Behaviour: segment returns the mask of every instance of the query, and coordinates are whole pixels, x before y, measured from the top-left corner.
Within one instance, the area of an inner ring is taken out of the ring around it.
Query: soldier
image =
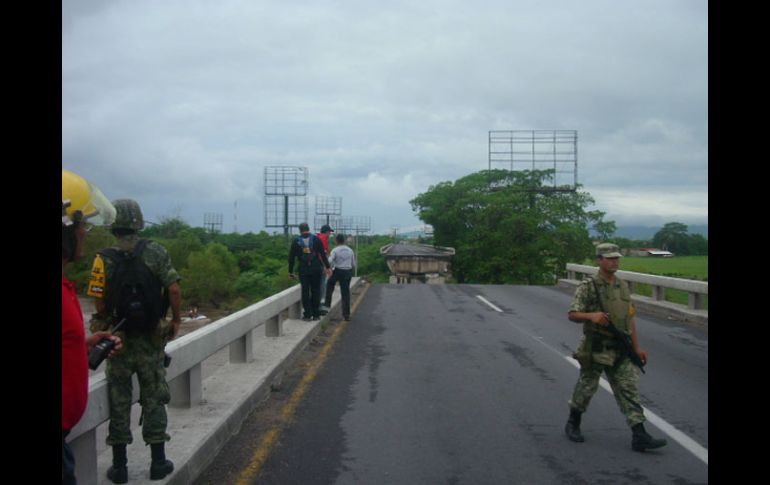
[[[659,448],[667,444],[666,440],[653,438],[645,430],[643,424],[645,420],[638,390],[639,372],[629,358],[621,354],[617,343],[605,327],[610,321],[623,332],[630,336],[634,350],[643,363],[647,363],[647,353],[639,347],[635,323],[635,310],[631,300],[628,284],[615,276],[621,255],[617,245],[605,243],[596,247],[596,260],[599,270],[597,274],[583,281],[577,289],[568,313],[569,320],[584,324],[584,333],[575,355],[581,366],[579,377],[569,404],[570,414],[565,430],[567,437],[574,442],[583,442],[584,438],[580,430],[581,415],[586,411],[590,401],[597,390],[602,373],[606,374],[618,405],[632,431],[632,450],[637,451]]]
[[[157,242],[140,239],[137,232],[144,227],[143,218],[138,202],[128,199],[113,200],[117,213],[111,230],[117,239],[116,246],[100,251],[94,261],[88,294],[94,297],[97,312],[91,322],[92,331],[113,327],[125,313],[121,301],[126,278],[117,274],[124,274],[122,259],[135,254],[141,261],[134,273],[144,272],[144,278],[156,278],[155,285],[149,284],[155,291],[148,292],[153,296],[146,305],[148,309],[141,317],[155,324],[138,330],[123,326],[117,333],[123,340],[123,352],[108,362],[106,370],[110,407],[110,423],[106,442],[113,449],[113,463],[106,474],[113,483],[127,483],[127,466],[126,445],[133,441],[130,425],[130,415],[132,395],[132,375],[136,372],[140,388],[140,403],[142,407],[142,435],[145,442],[151,446],[152,459],[150,467],[150,479],[160,480],[173,471],[173,463],[165,458],[165,442],[171,439],[166,432],[167,424],[166,404],[171,400],[164,365],[164,349],[166,342],[177,335],[181,321],[181,303],[180,274],[173,268],[167,250]],[[164,287],[172,312],[172,321],[166,322],[161,291]]]

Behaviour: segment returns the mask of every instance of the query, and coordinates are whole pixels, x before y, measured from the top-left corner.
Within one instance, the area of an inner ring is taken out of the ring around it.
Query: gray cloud
[[[701,1],[625,3],[593,1],[386,2],[137,1],[75,1],[62,4],[62,165],[95,181],[109,197],[135,197],[153,219],[177,210],[190,224],[201,224],[203,212],[225,212],[225,221],[235,220],[234,201],[238,200],[238,231],[263,228],[263,169],[269,165],[297,165],[310,167],[311,208],[314,195],[342,195],[345,215],[371,215],[375,231],[420,224],[407,201],[433,184],[487,168],[487,134],[491,129],[576,129],[579,137],[579,181],[601,206],[617,206],[617,220],[684,217],[701,222],[707,215],[708,106],[707,4]],[[672,211],[683,204],[652,204],[674,193],[691,195],[684,210]],[[624,204],[612,196],[617,190],[637,195],[638,204]]]

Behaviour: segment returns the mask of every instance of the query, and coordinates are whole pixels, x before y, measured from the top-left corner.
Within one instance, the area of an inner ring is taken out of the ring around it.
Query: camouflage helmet
[[[112,228],[130,229],[138,231],[144,228],[143,216],[139,204],[135,201],[131,199],[116,199],[112,203],[117,213]]]

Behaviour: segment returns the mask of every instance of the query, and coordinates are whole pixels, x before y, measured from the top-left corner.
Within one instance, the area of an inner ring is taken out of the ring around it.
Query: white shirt
[[[349,246],[345,245],[338,245],[331,252],[329,259],[330,264],[333,268],[349,270],[356,266],[356,261],[355,254]]]

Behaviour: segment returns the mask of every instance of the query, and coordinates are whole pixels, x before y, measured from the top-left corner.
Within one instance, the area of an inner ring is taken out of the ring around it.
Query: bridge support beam
[[[284,334],[283,329],[284,314],[282,313],[268,319],[265,323],[265,335],[268,337],[278,337]]]
[[[184,408],[188,408],[201,403],[203,399],[202,390],[202,379],[201,364],[199,363],[188,370],[169,382],[169,388],[171,396],[170,406]]]
[[[75,461],[75,474],[79,484],[94,485],[98,485],[97,462],[96,429],[94,428],[82,434],[69,443],[73,453]]]
[[[247,363],[253,361],[253,353],[252,349],[253,341],[253,331],[249,331],[242,337],[232,342],[229,346],[230,362],[233,363]]]

